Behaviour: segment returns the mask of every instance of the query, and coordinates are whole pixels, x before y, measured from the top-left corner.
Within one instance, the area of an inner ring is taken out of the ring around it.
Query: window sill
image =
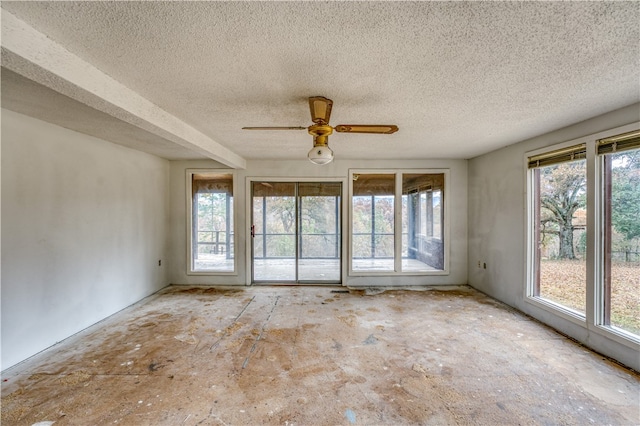
[[[640,337],[613,326],[587,324],[586,317],[576,312],[540,298],[528,296],[525,301],[558,317],[566,320],[585,328],[590,333],[594,333],[637,351],[640,351]]]
[[[614,326],[600,325],[595,325],[590,327],[590,331],[598,334],[604,337],[608,338],[637,351],[640,351],[640,336],[635,335],[631,333],[625,331]]]
[[[586,317],[585,315],[539,297],[531,296],[527,296],[525,299],[526,302],[531,304],[548,312],[558,316],[577,325],[584,327],[586,327]]]
[[[381,276],[446,276],[450,275],[450,271],[418,271],[414,272],[410,271],[406,272],[384,271],[349,271],[348,276],[351,277]]]
[[[238,275],[237,271],[223,272],[225,271],[188,271],[185,275],[192,276],[236,276]]]

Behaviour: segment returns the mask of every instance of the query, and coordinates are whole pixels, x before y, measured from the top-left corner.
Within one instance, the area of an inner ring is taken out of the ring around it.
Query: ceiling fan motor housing
[[[320,138],[326,143],[327,137],[333,133],[333,129],[330,125],[326,124],[314,124],[308,128],[308,133],[314,136],[314,145],[316,142],[316,140]]]

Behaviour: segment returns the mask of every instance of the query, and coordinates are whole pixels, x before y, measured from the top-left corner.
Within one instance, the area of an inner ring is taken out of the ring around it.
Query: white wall
[[[563,319],[525,301],[525,280],[526,198],[524,157],[526,152],[564,142],[634,122],[640,120],[640,103],[522,142],[470,160],[468,165],[469,193],[468,217],[469,237],[469,253],[468,276],[470,285],[548,324],[600,352],[617,359],[636,370],[640,369],[640,358],[635,350],[596,333],[591,332],[585,327]],[[477,261],[487,264],[487,270],[477,267]]]
[[[346,237],[349,232],[346,198],[343,207],[343,254],[343,285],[353,286],[458,285],[467,284],[467,160],[421,160],[381,161],[363,160],[355,161],[337,160],[325,166],[316,166],[305,159],[298,161],[248,161],[246,170],[237,170],[236,175],[238,192],[234,197],[236,204],[236,253],[238,264],[238,274],[233,276],[211,275],[187,275],[186,175],[186,169],[209,168],[223,167],[214,161],[179,161],[171,162],[171,186],[170,283],[175,284],[195,284],[246,285],[250,280],[247,264],[247,234],[250,225],[246,217],[246,181],[252,178],[297,178],[340,179],[344,181],[343,194],[348,194],[347,180],[349,169],[449,169],[449,182],[445,192],[445,197],[449,197],[450,229],[451,240],[450,249],[450,274],[441,276],[347,277]]]
[[[166,230],[168,226],[169,161],[133,150],[2,109],[2,214],[2,283],[1,296],[2,370],[101,320],[167,285],[166,263]]]

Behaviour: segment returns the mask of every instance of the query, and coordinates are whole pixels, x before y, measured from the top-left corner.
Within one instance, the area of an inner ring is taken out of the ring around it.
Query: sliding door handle
[[[255,225],[251,225],[250,231],[252,239],[253,238],[255,237]]]

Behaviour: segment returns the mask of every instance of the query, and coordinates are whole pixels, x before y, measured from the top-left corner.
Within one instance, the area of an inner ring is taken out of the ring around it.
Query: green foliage
[[[586,253],[586,247],[587,233],[583,231],[580,235],[576,248],[579,253],[584,254]]]
[[[253,220],[256,234],[260,237],[264,230],[266,234],[266,257],[287,257],[291,258],[296,256],[296,196],[273,196],[264,198],[255,196],[253,203]],[[302,242],[302,258],[307,253],[312,243],[314,256],[323,256],[332,257],[337,256],[336,245],[336,222],[336,203],[340,204],[340,197],[332,196],[301,196],[299,204],[300,231]],[[256,244],[255,248],[257,253],[262,253],[262,244]],[[266,219],[263,224],[263,200]]]
[[[629,152],[624,152],[612,155],[612,211],[611,215],[612,219],[612,225],[617,232],[623,235],[626,240],[631,240],[640,237],[640,150],[634,150]]]
[[[558,244],[559,249],[556,257],[560,259],[575,259],[574,247],[575,217],[577,211],[586,208],[586,162],[582,160],[540,168],[540,212],[541,244],[547,247]],[[640,150],[636,149],[606,156],[611,162],[611,220],[615,238],[615,245],[623,250],[635,246],[640,236]],[[577,244],[578,252],[583,252],[586,248],[586,236],[582,233]]]
[[[375,257],[388,257],[393,256],[394,250],[394,196],[355,196],[353,199],[353,211],[352,224],[354,236],[352,240],[354,257],[371,257],[375,248]],[[372,231],[374,234],[375,243],[372,244],[371,237]],[[375,203],[375,208],[372,213],[373,205]],[[360,233],[368,235],[356,235]]]
[[[227,214],[226,209],[226,193],[201,193],[197,195],[197,205],[198,231],[226,231],[226,218]]]

